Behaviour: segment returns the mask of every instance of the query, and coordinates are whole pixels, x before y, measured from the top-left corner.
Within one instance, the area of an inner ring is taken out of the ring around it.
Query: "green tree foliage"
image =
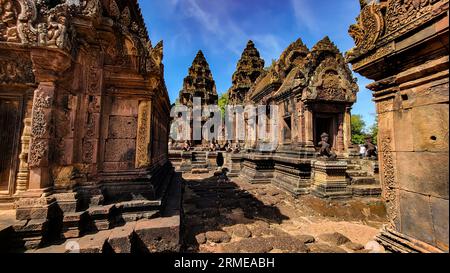
[[[372,137],[372,140],[375,145],[377,145],[378,129],[378,118],[376,118],[375,123],[370,127],[369,131],[369,135],[373,136]]]
[[[352,115],[351,118],[351,123],[352,143],[355,144],[362,144],[366,141],[364,139],[366,135],[365,129],[366,125],[361,115]]]
[[[218,105],[221,110],[222,114],[222,117],[225,117],[225,109],[229,102],[228,94],[226,93],[225,93],[221,95],[218,101]]]

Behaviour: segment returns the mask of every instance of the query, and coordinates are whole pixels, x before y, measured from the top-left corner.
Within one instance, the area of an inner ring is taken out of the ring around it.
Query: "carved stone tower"
[[[257,79],[262,73],[264,68],[264,60],[260,56],[259,52],[254,45],[253,41],[248,41],[246,48],[245,48],[237,65],[237,68],[235,72],[232,77],[232,86],[228,92],[229,100],[229,104],[234,105],[243,103],[248,92]]]
[[[202,105],[208,105],[217,104],[218,99],[218,95],[216,90],[216,86],[208,63],[205,58],[203,52],[200,50],[197,54],[191,66],[188,71],[188,76],[184,79],[183,84],[183,88],[180,92],[179,99],[179,103],[180,103],[189,107],[192,106],[194,97],[200,97],[202,101]]]

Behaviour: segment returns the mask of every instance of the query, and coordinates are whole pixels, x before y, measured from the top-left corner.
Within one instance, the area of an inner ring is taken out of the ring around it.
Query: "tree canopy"
[[[218,101],[218,105],[221,110],[223,118],[225,115],[225,110],[227,109],[225,109],[229,102],[228,94],[226,93],[225,93],[221,95]]]
[[[365,143],[365,139],[368,135],[372,138],[372,142],[376,145],[377,144],[378,126],[378,121],[376,120],[374,124],[369,128],[367,130],[366,125],[361,115],[352,115],[351,120],[351,125],[352,143],[355,144],[363,144]]]
[[[361,115],[352,115],[351,118],[351,125],[352,143],[355,144],[362,144],[364,143],[364,139],[366,135],[365,129],[366,125]]]

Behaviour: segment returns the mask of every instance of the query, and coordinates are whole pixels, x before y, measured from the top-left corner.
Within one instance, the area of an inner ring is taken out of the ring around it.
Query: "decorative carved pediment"
[[[448,2],[436,0],[391,0],[375,1],[361,0],[361,11],[359,15],[356,19],[356,23],[349,28],[349,33],[355,42],[355,46],[345,54],[349,62],[368,54],[376,54],[372,50],[376,47],[381,47],[411,30],[421,25],[439,15],[448,11]]]
[[[91,20],[94,25],[98,25],[102,16],[110,17],[114,26],[111,34],[112,38],[107,38],[105,49],[110,64],[121,65],[127,65],[135,67],[143,74],[162,73],[162,44],[154,49],[151,44],[137,0],[120,1],[114,0],[70,0],[52,1],[18,0],[0,0],[0,42],[19,43],[24,45],[63,49],[69,52],[76,46],[76,30],[72,23],[72,18],[81,17],[85,20]]]
[[[311,74],[308,86],[310,86],[308,90],[304,92],[302,99],[305,100],[321,100],[343,102],[348,102],[352,103],[356,101],[356,95],[358,88],[356,81],[346,63],[342,55],[334,44],[330,41],[328,37],[326,37],[314,46],[311,52]]]
[[[375,43],[382,33],[383,33],[385,24],[380,5],[374,4],[376,3],[372,3],[363,7],[360,14],[357,18],[357,23],[349,27],[349,32],[350,36],[354,39],[356,46],[355,50],[362,51],[366,51],[370,50],[374,47]]]

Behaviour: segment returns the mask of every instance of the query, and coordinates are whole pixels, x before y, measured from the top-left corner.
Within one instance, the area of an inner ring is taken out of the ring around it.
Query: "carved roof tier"
[[[255,82],[258,77],[262,74],[264,67],[264,60],[260,56],[259,52],[251,39],[247,44],[247,45],[242,54],[240,59],[237,64],[237,68],[235,72],[232,77],[232,87],[228,90],[229,100],[230,104],[239,104],[243,103],[246,95],[248,91]]]
[[[309,53],[309,49],[306,47],[301,39],[299,39],[289,45],[282,53],[277,61],[264,73],[257,80],[255,84],[251,89],[247,98],[247,100],[253,101],[253,98],[261,97],[260,94],[268,92],[269,89],[273,89],[270,96],[274,95],[280,86],[282,86],[285,79],[294,67],[304,67],[307,62],[307,57]]]
[[[201,49],[197,54],[191,66],[188,71],[188,75],[184,79],[183,84],[183,88],[180,92],[179,99],[179,103],[190,106],[192,105],[194,97],[200,97],[203,104],[216,104],[218,100],[218,95],[216,90],[216,86],[208,63]]]
[[[338,48],[327,36],[316,44],[310,51],[304,44],[301,39],[299,39],[287,47],[280,56],[280,58],[266,71],[264,71],[251,88],[246,98],[246,102],[260,102],[264,103],[270,100],[279,100],[289,96],[297,96],[305,101],[327,101],[351,103],[356,102],[356,95],[358,88],[356,81]]]
[[[61,0],[49,1],[27,0],[1,0],[0,15],[2,23],[0,25],[0,43],[16,44],[27,47],[42,47],[59,49],[76,55],[76,50],[87,42],[93,43],[99,41],[107,52],[115,52],[111,59],[117,58],[122,59],[118,62],[123,66],[124,62],[134,66],[142,74],[162,74],[163,69],[162,62],[162,42],[153,49],[141,11],[137,0]],[[102,35],[97,35],[93,32],[101,29]],[[106,41],[101,42],[102,38]]]

